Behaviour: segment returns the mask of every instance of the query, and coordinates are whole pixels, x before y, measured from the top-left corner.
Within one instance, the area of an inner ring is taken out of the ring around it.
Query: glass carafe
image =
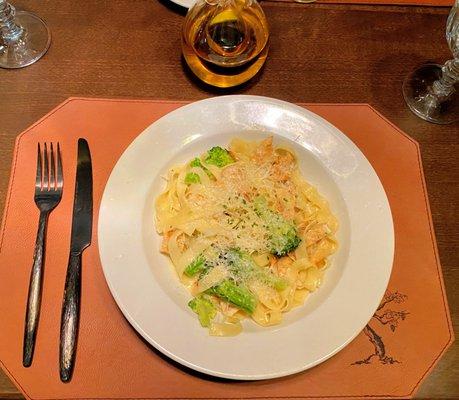
[[[184,24],[182,34],[182,48],[184,57],[188,65],[195,75],[203,81],[211,85],[219,87],[230,87],[238,85],[252,78],[262,67],[267,57],[269,32],[265,14],[256,0],[198,0],[188,12]]]

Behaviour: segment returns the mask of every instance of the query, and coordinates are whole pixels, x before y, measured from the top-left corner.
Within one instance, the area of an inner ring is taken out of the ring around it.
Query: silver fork
[[[40,310],[43,274],[43,267],[45,255],[45,238],[49,214],[59,203],[61,199],[63,190],[63,181],[62,164],[59,143],[57,143],[57,158],[51,142],[49,153],[45,142],[43,155],[41,151],[40,144],[38,144],[37,165],[34,200],[40,211],[39,222],[29,286],[24,335],[23,352],[23,363],[24,367],[29,367],[32,362]]]

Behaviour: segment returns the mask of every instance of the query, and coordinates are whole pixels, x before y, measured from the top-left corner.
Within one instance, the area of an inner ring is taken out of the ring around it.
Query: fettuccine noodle
[[[211,335],[222,336],[236,335],[242,330],[241,321],[249,317],[262,327],[281,323],[284,313],[303,304],[309,294],[320,286],[330,257],[337,249],[335,234],[338,228],[337,219],[333,216],[325,199],[301,176],[295,154],[289,149],[273,146],[272,137],[257,143],[236,138],[231,141],[228,151],[217,146],[185,165],[175,166],[168,171],[166,188],[156,201],[156,228],[163,237],[161,251],[169,256],[180,279],[194,297],[189,306],[198,316],[202,326],[207,327]]]

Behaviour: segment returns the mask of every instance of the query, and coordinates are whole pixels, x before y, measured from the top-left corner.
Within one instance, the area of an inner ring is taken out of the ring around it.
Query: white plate
[[[194,4],[196,0],[169,0],[176,4],[181,6],[185,8],[189,8],[194,5]]]
[[[323,362],[347,345],[363,328],[375,311],[386,289],[392,266],[394,247],[393,223],[387,197],[375,172],[360,150],[339,130],[317,115],[300,107],[279,100],[254,96],[224,96],[196,102],[180,108],[157,120],[133,141],[116,164],[107,183],[100,208],[98,232],[100,255],[105,276],[113,296],[124,315],[138,332],[157,349],[176,361],[196,370],[219,377],[250,380],[280,377],[301,371]],[[201,328],[195,314],[186,306],[190,296],[178,279],[167,257],[159,253],[160,239],[154,228],[154,200],[166,185],[162,177],[172,165],[185,162],[215,145],[227,145],[231,138],[237,136],[249,139],[259,139],[272,134],[276,144],[283,143],[292,146],[297,153],[303,175],[325,195],[340,223],[338,238],[340,245],[325,276],[324,284],[308,298],[304,306],[287,313],[281,325],[264,329],[246,320],[243,333],[235,337],[221,338],[209,337],[206,329]]]

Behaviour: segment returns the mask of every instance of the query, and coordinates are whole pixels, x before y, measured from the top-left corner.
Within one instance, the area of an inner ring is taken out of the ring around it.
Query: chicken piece
[[[293,220],[295,217],[295,198],[292,194],[292,188],[285,184],[282,188],[276,190],[276,210],[283,215],[282,216],[288,220]]]
[[[285,276],[289,268],[293,262],[293,261],[290,257],[286,256],[279,259],[278,260],[275,267],[277,270],[277,274],[280,276]]]
[[[177,244],[181,252],[183,252],[187,249],[186,240],[186,235],[184,234],[180,234],[177,238]]]
[[[166,231],[163,236],[161,245],[160,252],[167,255],[169,254],[168,245],[170,239],[172,235],[172,231]]]
[[[328,235],[332,232],[331,231],[328,226],[327,224],[323,223],[321,224],[316,224],[305,231],[304,237],[305,241],[308,246],[313,244],[323,239]]]
[[[272,143],[273,139],[274,138],[270,137],[260,142],[260,143],[256,149],[252,157],[253,161],[258,164],[263,164],[267,162],[272,161],[271,160],[273,156],[273,147]]]
[[[273,164],[271,172],[271,178],[277,181],[287,181],[290,179],[295,167],[295,160],[292,154],[288,152],[286,152],[277,156]]]

